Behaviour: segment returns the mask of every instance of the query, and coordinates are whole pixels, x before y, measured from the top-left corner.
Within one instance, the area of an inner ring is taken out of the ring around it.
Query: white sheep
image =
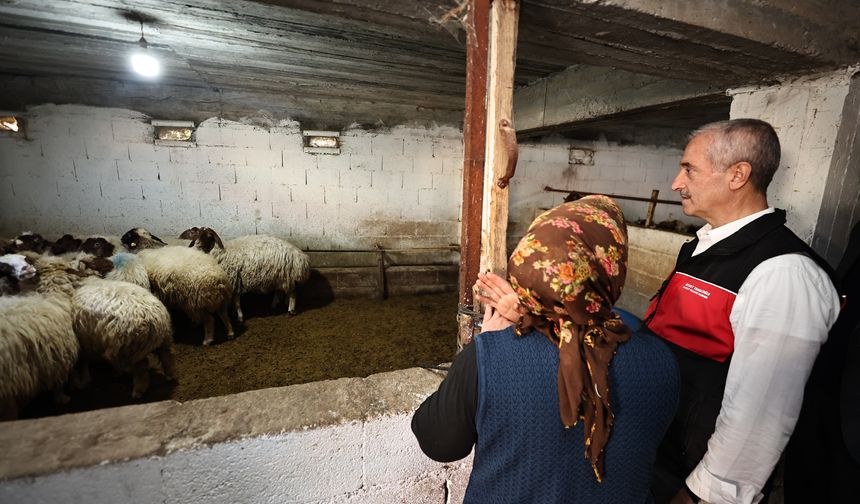
[[[281,304],[283,295],[287,295],[289,300],[288,311],[290,315],[295,315],[297,286],[308,279],[310,271],[308,255],[287,241],[268,235],[248,235],[229,240],[224,244],[215,231],[206,227],[200,228],[194,227],[183,232],[179,237],[192,240],[192,245],[214,256],[230,277],[234,292],[234,305],[239,322],[243,321],[240,299],[242,294],[252,292],[267,293],[274,292],[272,309]]]
[[[226,309],[232,297],[231,284],[223,268],[210,256],[192,248],[175,246],[167,246],[162,248],[142,250],[137,254],[145,266],[153,293],[166,305],[183,311],[195,324],[203,322],[205,334],[203,344],[208,345],[214,341],[214,321],[213,314],[218,314],[226,329],[228,338],[233,339],[234,332]]]
[[[57,400],[64,403],[68,399],[63,392],[63,387],[78,358],[80,347],[73,330],[71,294],[81,279],[81,274],[68,263],[55,258],[37,258],[36,267],[39,277],[38,292],[27,295],[0,297],[0,417],[5,419],[16,418],[20,407],[41,392],[53,391]]]
[[[123,281],[105,280],[92,278],[85,281],[74,293],[72,306],[73,326],[81,346],[82,356],[81,370],[88,376],[87,359],[93,357],[105,359],[115,370],[133,374],[132,398],[139,398],[148,389],[149,379],[148,354],[155,352],[160,360],[164,374],[169,379],[174,379],[173,342],[170,315],[162,302],[148,290],[138,285]]]
[[[34,266],[28,262],[25,256],[21,254],[5,254],[0,257],[0,296],[12,294],[16,294],[20,292],[20,280],[26,281],[32,278],[36,275],[36,270]]]
[[[160,248],[166,246],[189,246],[188,240],[180,239],[168,238],[164,240],[150,233],[147,229],[138,227],[130,230],[123,235],[120,239],[121,244],[130,251],[136,251],[146,249]]]
[[[113,264],[114,269],[105,276],[105,280],[113,280],[122,281],[134,284],[149,290],[151,287],[146,269],[141,259],[134,254],[123,252],[115,254],[109,258]]]

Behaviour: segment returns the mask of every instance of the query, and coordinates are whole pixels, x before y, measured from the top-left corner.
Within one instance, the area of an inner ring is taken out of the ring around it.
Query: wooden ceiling
[[[47,102],[129,107],[166,118],[188,118],[260,116],[297,119],[318,127],[342,127],[354,122],[370,125],[421,123],[461,124],[465,76],[465,35],[457,18],[443,24],[444,15],[459,5],[455,0],[270,0],[246,1],[184,0],[0,0],[0,108],[21,109],[28,105]],[[821,54],[820,46],[788,47],[776,32],[770,39],[715,25],[713,19],[693,23],[696,13],[677,8],[687,0],[666,0],[654,7],[652,0],[523,0],[522,5],[515,81],[519,86],[577,64],[615,67],[630,71],[725,86],[756,82],[776,75],[832,66],[860,51],[836,55]],[[142,81],[130,71],[128,59],[140,36],[139,17],[144,19],[143,29],[151,50],[163,63],[163,75],[156,81]],[[800,28],[825,30],[827,23],[839,23],[838,12],[824,19],[779,6],[797,2],[751,2],[759,16],[767,14],[762,5],[785,17],[785,30]],[[838,4],[844,15],[860,14],[851,0],[820,0],[808,3]],[[745,2],[726,0],[727,9]],[[660,15],[676,5],[671,18]],[[808,41],[808,33],[796,35]]]

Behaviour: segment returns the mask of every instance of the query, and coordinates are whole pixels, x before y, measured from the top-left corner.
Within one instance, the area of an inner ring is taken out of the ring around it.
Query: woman
[[[654,336],[639,332],[633,334],[611,309],[621,293],[626,274],[627,238],[621,209],[606,196],[591,196],[561,205],[537,217],[507,263],[510,283],[494,275],[481,275],[478,282],[486,308],[481,334],[456,357],[447,377],[415,413],[411,426],[424,453],[438,461],[453,461],[467,456],[475,445],[473,468],[465,499],[466,503],[648,503],[651,469],[659,443],[672,418],[678,398],[678,371],[670,351]]]

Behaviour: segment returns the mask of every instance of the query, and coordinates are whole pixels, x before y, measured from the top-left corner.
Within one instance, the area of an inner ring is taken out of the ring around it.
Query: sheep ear
[[[198,227],[192,227],[182,232],[179,237],[181,239],[196,239],[199,235],[199,231],[200,231]]]
[[[222,241],[218,234],[212,230],[210,230],[214,236],[214,238],[218,246],[223,250],[224,248],[223,242]]]
[[[188,246],[189,248],[194,247],[198,239],[199,238],[195,237],[191,239],[191,241]],[[191,237],[187,237],[183,238],[183,236],[180,236],[181,239],[188,239]]]
[[[162,244],[167,245],[166,243],[156,236],[151,234],[150,233],[151,238],[157,241]]]

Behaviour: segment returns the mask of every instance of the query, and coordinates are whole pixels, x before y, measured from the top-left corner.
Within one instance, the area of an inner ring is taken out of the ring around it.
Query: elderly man
[[[702,218],[708,223],[697,232],[697,238],[682,247],[674,269],[650,304],[645,321],[649,328],[669,343],[679,362],[682,387],[680,404],[674,420],[660,448],[652,489],[657,502],[757,503],[763,499],[763,489],[788,440],[798,416],[805,383],[820,347],[839,313],[839,300],[828,265],[785,226],[786,213],[768,206],[766,192],[780,161],[780,144],[772,126],[760,120],[740,119],[709,124],[694,132],[686,148],[672,189],[680,192],[684,214]]]

